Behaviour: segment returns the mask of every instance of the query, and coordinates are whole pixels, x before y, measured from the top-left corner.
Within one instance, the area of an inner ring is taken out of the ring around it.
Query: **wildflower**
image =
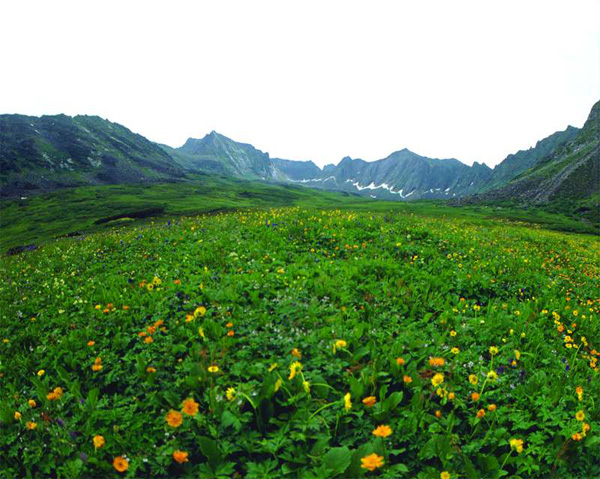
[[[457,334],[458,333],[454,330],[452,330],[451,332],[450,330],[450,335],[451,337],[455,337]]]
[[[208,372],[213,373],[217,373],[219,371],[219,367],[216,365],[212,365],[208,367]]]
[[[99,357],[98,356],[95,360],[93,365],[92,366],[92,370],[95,372],[101,371],[103,367],[101,363],[102,363],[102,359]]]
[[[227,336],[229,337],[233,337],[235,333],[234,334],[234,330],[230,330],[227,332]]]
[[[523,451],[523,447],[524,441],[520,439],[512,438],[514,439],[510,439],[509,443],[511,448],[512,449],[517,451],[517,453],[521,453]]]
[[[204,339],[205,339],[205,335],[204,331],[202,327],[199,327],[198,330],[199,335]]]
[[[484,414],[486,414],[484,409],[480,409],[479,411],[478,409],[477,415],[476,415],[478,419],[480,419],[486,415]]]
[[[278,363],[273,363],[269,366],[268,371],[269,372],[271,372],[277,367]]]
[[[521,356],[521,355],[520,351],[516,350],[514,350],[514,352],[516,360],[520,360]]]
[[[346,411],[348,411],[351,409],[352,405],[351,399],[351,395],[352,394],[348,393],[344,396],[344,406]]]
[[[95,341],[91,340],[87,342],[87,345],[90,347],[95,345]]]
[[[335,343],[335,347],[338,348],[345,348],[347,346],[347,342],[344,340],[337,340]]]
[[[404,375],[403,377],[403,381],[405,384],[409,384],[413,381],[412,377],[408,375]]]
[[[37,423],[33,422],[34,421],[30,421],[26,423],[26,426],[28,430],[33,430],[37,428]]]
[[[498,376],[496,372],[494,371],[489,371],[487,374],[487,379],[493,382],[497,380]]]
[[[439,410],[436,410],[435,413],[436,418],[441,418],[442,414],[443,413]]]
[[[583,435],[579,433],[575,433],[570,437],[575,441],[581,441],[583,437]]]
[[[94,448],[97,449],[102,448],[105,444],[105,439],[103,436],[99,435],[95,435],[93,438],[93,440]]]
[[[478,377],[476,375],[470,374],[468,378],[469,382],[473,385],[477,385],[478,381]]]
[[[450,392],[448,395],[448,400],[453,401],[455,398],[455,394],[454,392]]]
[[[22,417],[22,414],[20,412],[16,411],[14,413],[14,419],[18,421],[20,421]]]
[[[147,336],[144,340],[144,342],[147,344],[149,344],[155,341],[153,339],[151,336]]]
[[[288,379],[291,380],[295,377],[296,374],[302,370],[302,365],[300,362],[296,361],[290,365],[290,374]]]
[[[30,399],[29,401],[28,399],[28,404],[31,408],[35,408],[37,405],[36,401],[32,399]]]
[[[45,370],[42,369],[37,372],[38,377],[42,377],[45,373]]]
[[[396,360],[396,364],[399,366],[403,366],[405,364],[405,360],[403,358],[399,357]]]
[[[277,392],[280,388],[283,382],[284,381],[280,378],[279,377],[275,384],[274,392]]]
[[[61,398],[63,394],[63,389],[59,387],[57,387],[51,392],[47,394],[47,399],[50,400],[57,400]]]
[[[294,348],[291,352],[292,356],[293,356],[298,359],[301,359],[302,355],[300,351],[296,348]]]
[[[431,357],[429,360],[429,365],[433,367],[440,367],[444,365],[446,363],[445,362],[444,358],[438,357]]]
[[[582,401],[583,397],[583,388],[580,386],[579,385],[576,389],[576,393],[578,397],[578,401]]]
[[[460,353],[460,349],[457,347],[453,347],[451,350],[452,353],[456,355]]]
[[[494,356],[494,355],[498,354],[499,349],[495,346],[491,346],[489,349],[489,351],[490,355]]]
[[[384,458],[381,456],[379,456],[375,453],[366,456],[361,459],[361,467],[370,471],[374,471],[374,470],[383,466],[384,464]]]
[[[206,309],[204,306],[200,306],[196,308],[194,312],[194,317],[198,317],[199,316],[203,317],[206,313],[207,310]]]
[[[233,327],[233,323],[229,322],[226,324],[227,329],[228,328],[232,328]]]
[[[585,419],[585,414],[583,410],[581,410],[577,412],[575,417],[577,421],[584,421]]]
[[[307,381],[303,381],[302,385],[304,390],[307,394],[310,393],[310,383]]]
[[[492,412],[496,411],[497,407],[495,404],[490,404],[488,407],[488,411]]]
[[[178,427],[182,424],[183,420],[183,415],[179,412],[174,410],[170,410],[167,414],[165,418],[170,427]]]
[[[198,412],[199,404],[195,402],[193,398],[189,398],[184,401],[182,411],[186,414],[191,416],[195,416]]]
[[[129,466],[129,461],[123,457],[122,456],[118,456],[114,458],[113,463],[113,467],[119,472],[124,472],[128,470]]]
[[[146,372],[150,374],[156,373],[157,369],[151,366],[150,366],[146,368]]]
[[[384,438],[389,436],[392,434],[392,430],[389,426],[385,425],[381,425],[372,431],[373,436],[380,437]]]
[[[471,399],[475,402],[479,401],[480,397],[480,394],[476,392],[473,392],[471,395]]]
[[[584,435],[591,430],[591,426],[589,424],[585,423],[583,423],[582,426],[582,432]]]
[[[146,286],[146,287],[148,291],[152,291],[154,288],[154,284],[150,283],[149,282]]]
[[[188,452],[177,450],[173,452],[173,456],[174,460],[180,464],[182,464],[186,462],[188,462]]]
[[[363,404],[368,407],[371,407],[375,405],[377,401],[376,397],[372,396],[368,396],[362,400]]]
[[[446,471],[442,471],[440,475],[440,479],[450,479],[451,477],[450,473]]]
[[[431,381],[433,385],[433,386],[437,387],[438,386],[444,382],[444,375],[441,373],[436,373],[433,377]]]
[[[233,387],[229,387],[226,391],[226,397],[228,401],[232,401],[235,399],[236,395],[236,391]]]

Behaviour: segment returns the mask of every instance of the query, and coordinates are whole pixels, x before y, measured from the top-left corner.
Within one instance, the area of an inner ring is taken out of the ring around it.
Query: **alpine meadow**
[[[600,479],[600,90],[600,28],[592,20],[600,10],[593,1],[516,3],[438,2],[312,2],[296,5],[272,2],[90,2],[0,6],[0,39],[9,46],[0,83],[0,362],[0,479],[177,478],[224,479],[501,479]],[[256,147],[271,138],[274,155]],[[351,149],[362,157],[343,156]]]

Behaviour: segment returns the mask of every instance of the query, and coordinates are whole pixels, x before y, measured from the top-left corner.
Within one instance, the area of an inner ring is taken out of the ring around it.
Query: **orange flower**
[[[95,342],[96,341],[91,340],[89,341],[88,341],[87,345],[91,347],[92,346],[94,346]]]
[[[413,380],[411,376],[405,375],[404,374],[403,381],[404,383],[408,384],[412,382]]]
[[[182,409],[184,413],[191,416],[195,416],[198,412],[199,404],[195,402],[193,398],[188,398],[190,399],[186,399],[183,403],[183,409]]]
[[[435,412],[435,416],[438,418],[441,418],[442,414],[440,410],[436,410]]]
[[[480,397],[480,394],[476,392],[473,392],[471,395],[471,399],[476,402],[479,401]]]
[[[97,449],[102,448],[105,444],[105,439],[103,436],[99,435],[95,435],[93,439],[93,443],[96,450]]]
[[[488,411],[492,412],[496,411],[497,407],[495,404],[490,404],[488,407]]]
[[[174,410],[170,410],[167,414],[166,416],[166,420],[168,424],[172,427],[178,427],[182,424],[183,420],[183,415],[179,412]]]
[[[477,418],[479,419],[485,416],[485,414],[486,414],[484,409],[480,409],[477,413]]]
[[[129,466],[129,461],[123,457],[122,456],[118,456],[114,458],[113,463],[113,467],[119,472],[124,472],[128,470]]]
[[[364,398],[362,401],[365,406],[370,407],[374,406],[376,404],[377,400],[374,396],[371,396]]]
[[[444,358],[438,357],[431,357],[429,360],[429,365],[433,367],[440,367],[444,365],[446,363],[445,362]]]
[[[32,430],[36,429],[37,425],[37,423],[30,421],[26,423],[26,426],[28,430]]]
[[[384,465],[384,458],[381,456],[379,456],[375,453],[365,456],[365,457],[361,458],[361,468],[368,469],[370,472]]]
[[[150,366],[146,368],[146,372],[150,374],[155,373],[156,373],[156,368],[155,368],[151,366]]]
[[[187,462],[188,462],[188,452],[177,450],[173,452],[173,457],[175,461],[181,464]]]
[[[389,426],[385,425],[381,425],[374,429],[371,433],[377,437],[387,437],[392,434],[392,430]]]
[[[227,334],[227,336],[232,337],[233,337],[235,333],[234,334],[234,330],[229,330]]]
[[[397,365],[399,366],[403,366],[405,364],[405,360],[403,358],[399,357],[396,360]]]
[[[232,328],[233,327],[233,323],[230,322],[226,324],[227,329],[228,328]]]
[[[298,359],[301,359],[302,355],[300,351],[296,348],[294,348],[291,353],[292,355]]]

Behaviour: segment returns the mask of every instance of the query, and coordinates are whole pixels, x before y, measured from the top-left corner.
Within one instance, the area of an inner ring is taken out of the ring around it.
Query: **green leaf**
[[[199,447],[201,451],[206,458],[212,466],[216,466],[220,464],[223,458],[221,453],[215,441],[206,437],[202,436],[198,438]]]
[[[350,450],[346,447],[337,447],[329,450],[323,457],[323,461],[326,466],[331,470],[334,475],[342,474],[347,469],[351,462],[352,454]]]

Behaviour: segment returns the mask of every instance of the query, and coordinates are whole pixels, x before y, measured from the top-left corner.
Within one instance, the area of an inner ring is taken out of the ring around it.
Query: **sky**
[[[569,125],[582,126],[593,104],[600,98],[600,0],[404,1],[368,0],[237,1],[29,0],[0,2],[0,113],[95,115],[120,123],[156,142],[180,147],[188,137],[200,138],[213,129],[239,142],[250,143],[274,157],[312,161],[322,166],[347,156],[372,161],[404,148],[432,158],[456,158],[468,164],[478,161],[494,166],[507,156]]]

